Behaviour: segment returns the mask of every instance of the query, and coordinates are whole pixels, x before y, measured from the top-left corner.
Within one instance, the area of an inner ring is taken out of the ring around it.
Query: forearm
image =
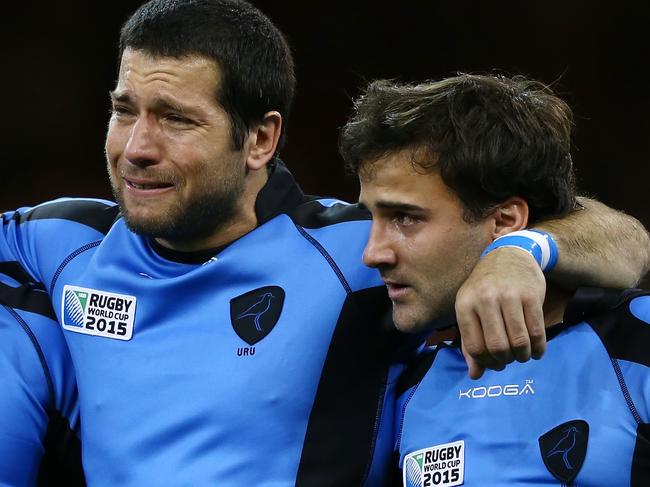
[[[586,198],[578,198],[585,209],[574,211],[565,218],[541,222],[533,227],[551,233],[557,242],[559,253],[557,265],[548,277],[554,282],[563,287],[573,289],[582,286],[591,286],[621,288],[634,287],[650,268],[650,239],[646,230],[638,220],[621,212],[614,210],[595,200]]]
[[[482,258],[456,295],[456,315],[471,378],[479,378],[485,367],[498,369],[513,360],[524,361],[531,357],[541,357],[545,348],[545,325],[558,320],[543,313],[546,286],[541,267],[543,261],[549,262],[550,254],[545,257],[538,243],[539,256],[523,247],[512,249],[502,241],[503,245],[494,247]],[[561,219],[537,222],[533,227],[550,233],[556,241],[559,253],[557,263],[548,277],[559,287],[569,291],[585,286],[619,288],[634,287],[645,273],[650,264],[650,239],[644,227],[635,219],[593,200],[580,198],[580,202],[586,209],[575,211]],[[555,253],[547,247],[546,252]]]

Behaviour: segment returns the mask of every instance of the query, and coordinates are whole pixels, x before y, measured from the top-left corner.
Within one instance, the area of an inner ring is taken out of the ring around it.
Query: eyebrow
[[[109,91],[109,95],[111,99],[112,102],[118,102],[131,103],[132,101],[131,97],[128,94],[115,91]]]
[[[390,201],[380,200],[375,203],[375,205],[378,209],[395,211],[423,213],[429,213],[429,210],[416,205],[405,203],[399,203]]]
[[[170,100],[158,97],[154,100],[153,109],[155,111],[161,112],[170,110],[176,112],[183,114],[187,114],[188,110],[187,108]],[[113,103],[118,102],[128,104],[134,104],[133,98],[128,93],[112,91],[109,93]]]
[[[391,212],[398,212],[409,213],[421,216],[427,216],[431,214],[431,210],[413,204],[393,202],[393,201],[380,200],[374,203],[374,206],[376,210]],[[360,200],[357,204],[360,208],[367,211],[371,211],[365,202]]]

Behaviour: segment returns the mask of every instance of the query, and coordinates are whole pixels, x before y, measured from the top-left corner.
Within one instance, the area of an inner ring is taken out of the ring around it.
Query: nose
[[[373,221],[369,238],[363,253],[363,262],[370,267],[392,267],[396,265],[397,256],[386,233],[376,221]]]
[[[145,115],[141,115],[131,127],[124,152],[125,158],[132,164],[143,167],[152,165],[158,163],[161,158],[161,151],[158,138],[158,130],[154,122]]]

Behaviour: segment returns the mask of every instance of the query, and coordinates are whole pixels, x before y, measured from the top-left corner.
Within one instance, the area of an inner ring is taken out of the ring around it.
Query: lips
[[[155,189],[167,187],[168,187],[172,186],[164,183],[137,184],[139,183],[128,181],[127,180],[127,184],[137,189],[147,190],[150,189]]]
[[[150,191],[163,190],[168,189],[173,187],[173,184],[167,182],[148,180],[137,179],[124,177],[124,180],[127,186],[136,190],[143,191]]]
[[[388,291],[389,298],[394,301],[398,300],[403,299],[406,295],[411,289],[412,287],[406,284],[397,282],[392,280],[384,279],[384,281]]]

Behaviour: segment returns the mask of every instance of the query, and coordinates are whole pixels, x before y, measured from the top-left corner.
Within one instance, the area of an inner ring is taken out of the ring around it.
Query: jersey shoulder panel
[[[304,203],[291,212],[289,216],[303,236],[313,244],[323,255],[334,269],[338,273],[347,291],[352,292],[369,287],[384,286],[377,270],[365,266],[362,261],[363,251],[367,242],[371,223],[370,214],[357,205],[353,205],[334,199],[313,199]]]
[[[102,239],[113,223],[119,216],[119,208],[112,203],[100,200],[78,199],[61,199],[41,204],[32,208],[25,208],[1,214],[2,226],[0,230],[0,262],[13,262],[20,266],[37,283],[49,290],[60,266],[72,254]]]
[[[635,421],[639,424],[649,423],[650,419],[650,358],[647,353],[650,348],[650,293],[642,290],[628,290],[621,292],[612,291],[609,309],[585,320],[599,338],[611,361],[611,365],[618,381],[621,392]]]
[[[619,294],[610,301],[609,309],[594,316],[586,316],[585,319],[599,336],[605,348],[613,359],[620,359],[650,367],[650,356],[648,352],[650,348],[650,292],[639,290],[626,290]]]
[[[16,223],[21,224],[29,221],[57,219],[70,221],[85,225],[105,234],[119,215],[119,207],[114,203],[106,200],[78,198],[61,198],[30,208],[21,209],[11,213],[11,217]]]
[[[347,203],[341,200],[330,198],[320,198],[314,197],[290,211],[289,215],[295,223],[305,228],[312,229],[316,229],[351,221],[367,221],[371,220],[371,214],[366,210],[362,209],[359,205]]]

